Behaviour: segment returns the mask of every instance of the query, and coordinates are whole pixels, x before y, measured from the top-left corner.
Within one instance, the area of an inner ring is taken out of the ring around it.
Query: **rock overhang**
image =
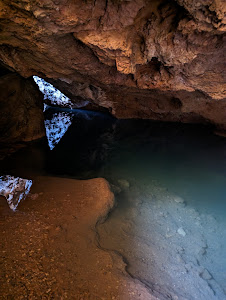
[[[151,2],[142,0],[132,1],[63,1],[59,3],[55,1],[37,1],[30,3],[24,0],[19,2],[4,0],[1,5],[2,16],[0,22],[2,30],[0,34],[0,59],[9,66],[25,77],[36,75],[48,80],[74,101],[89,101],[91,106],[105,108],[118,118],[146,118],[170,121],[193,122],[205,122],[217,125],[220,130],[225,130],[226,123],[225,67],[223,60],[225,49],[225,6],[223,1],[167,1],[159,0]]]

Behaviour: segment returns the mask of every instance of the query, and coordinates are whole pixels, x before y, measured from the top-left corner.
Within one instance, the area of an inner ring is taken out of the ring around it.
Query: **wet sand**
[[[156,299],[140,281],[131,277],[125,270],[126,264],[116,252],[105,251],[99,247],[99,242],[96,226],[105,220],[107,215],[114,205],[114,197],[106,180],[100,178],[83,181],[62,178],[46,177],[36,177],[30,194],[19,206],[19,210],[15,212],[9,211],[4,198],[0,199],[1,220],[0,227],[2,240],[1,247],[1,299],[118,299],[123,300],[134,299]]]

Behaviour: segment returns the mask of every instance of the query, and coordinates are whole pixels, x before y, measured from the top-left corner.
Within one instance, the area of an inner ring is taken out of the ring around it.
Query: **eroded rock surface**
[[[45,132],[43,110],[43,97],[32,79],[26,79],[15,73],[9,71],[0,65],[1,76],[0,77],[0,139],[1,149],[5,145],[12,144],[20,142],[31,141],[44,136]]]
[[[39,0],[30,2],[26,0],[18,1],[2,0],[0,8],[1,13],[0,54],[0,59],[25,77],[36,75],[47,79],[74,101],[80,101],[88,100],[95,106],[107,108],[111,113],[120,118],[147,118],[172,121],[195,122],[210,122],[218,125],[219,129],[225,129],[225,112],[226,108],[224,55],[225,51],[225,33],[226,25],[225,16],[226,6],[223,0],[189,1],[185,0],[169,1],[160,0],[152,1],[139,0],[133,1],[67,1]]]

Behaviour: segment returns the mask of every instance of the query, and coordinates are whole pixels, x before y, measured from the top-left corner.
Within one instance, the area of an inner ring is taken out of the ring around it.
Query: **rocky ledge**
[[[62,91],[76,103],[89,101],[88,107],[94,107],[105,108],[118,118],[141,118],[187,122],[205,122],[217,125],[219,130],[226,130],[226,100],[225,67],[224,63],[226,22],[225,15],[226,7],[223,0],[187,0],[167,1],[161,0],[149,1],[145,0],[123,1],[42,0],[30,1],[2,0],[0,6],[0,24],[1,28],[0,37],[0,60],[25,77],[36,75],[46,79]]]

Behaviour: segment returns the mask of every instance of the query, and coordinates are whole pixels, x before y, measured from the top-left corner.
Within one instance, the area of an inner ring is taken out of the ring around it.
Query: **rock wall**
[[[223,0],[180,0],[174,1],[156,0],[152,1],[138,0],[131,1],[121,0],[108,1],[56,0],[42,0],[30,1],[2,0],[0,6],[1,17],[0,22],[1,29],[0,36],[0,59],[15,70],[25,77],[37,75],[48,80],[70,97],[74,101],[88,100],[96,106],[107,108],[111,113],[120,118],[146,118],[172,121],[193,122],[208,122],[218,125],[219,129],[226,129],[226,99],[225,66],[224,61],[226,20],[225,16],[226,6]]]
[[[26,79],[15,73],[8,70],[0,65],[0,130],[0,142],[1,148],[8,144],[13,144],[19,142],[35,140],[45,135],[44,119],[43,112],[43,97],[32,79]]]

